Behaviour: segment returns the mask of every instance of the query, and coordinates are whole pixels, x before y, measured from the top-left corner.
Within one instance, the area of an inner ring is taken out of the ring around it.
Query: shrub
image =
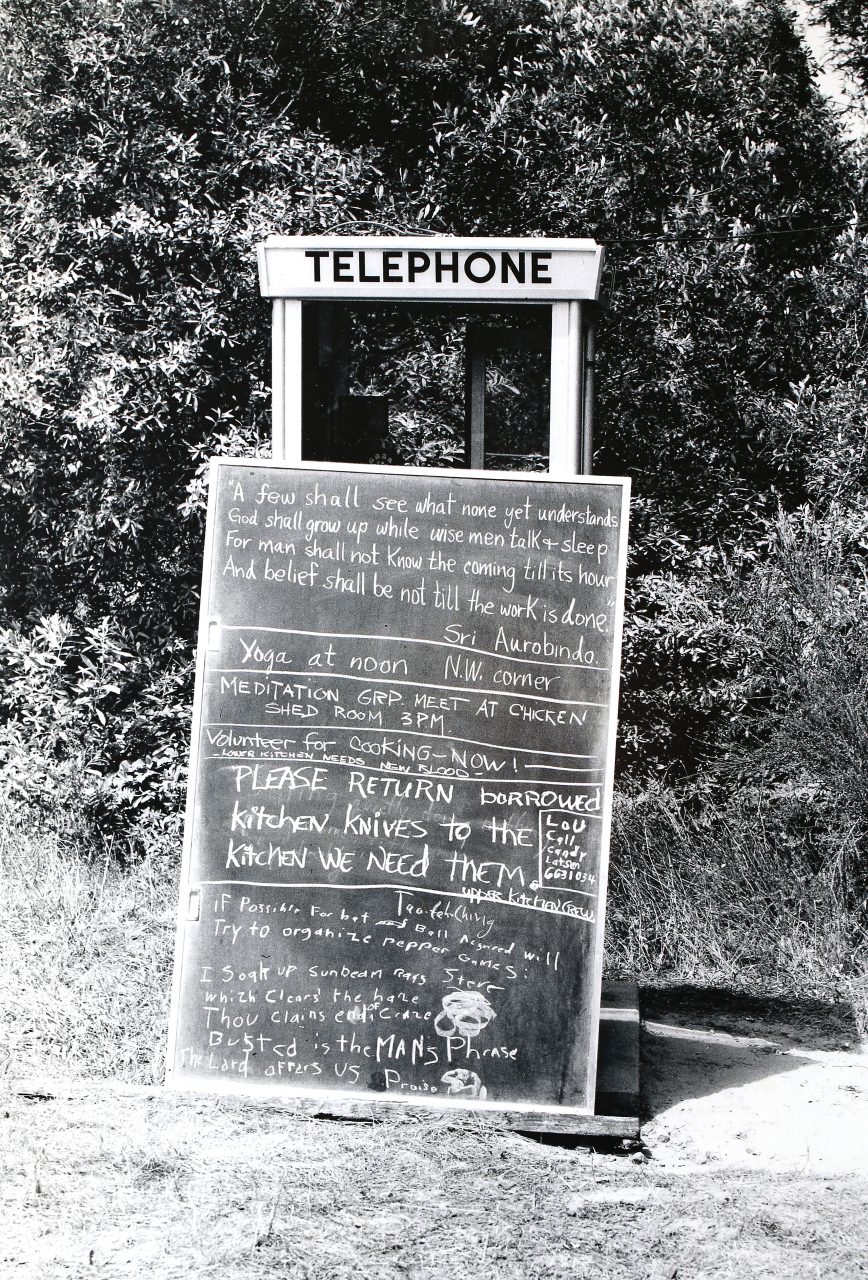
[[[24,822],[35,819],[42,828],[61,836],[64,843],[102,846],[122,834],[127,845],[136,845],[161,826],[176,830],[182,798],[189,730],[190,671],[180,664],[170,673],[155,674],[153,655],[134,652],[134,638],[106,619],[94,627],[76,626],[55,614],[41,620],[26,634],[11,628],[0,633],[0,664],[5,720],[0,737],[0,784],[5,798],[7,816]]]

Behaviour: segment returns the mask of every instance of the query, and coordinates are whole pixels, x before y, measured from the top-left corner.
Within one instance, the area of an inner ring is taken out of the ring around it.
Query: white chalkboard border
[[[636,1125],[633,1119],[595,1116],[591,1107],[403,1096],[368,1098],[358,1092],[338,1089],[294,1089],[287,1082],[275,1085],[256,1081],[179,1077],[174,1070],[182,989],[182,970],[186,923],[190,920],[190,878],[207,654],[212,620],[206,608],[210,597],[220,469],[226,467],[372,475],[385,474],[443,479],[522,482],[545,485],[552,483],[616,487],[621,489],[621,502],[606,762],[604,781],[599,874],[599,925],[596,935],[591,989],[593,997],[588,1057],[585,1074],[585,1096],[593,1101],[597,1077],[600,1010],[619,693],[631,486],[630,477],[423,467],[384,466],[305,461],[289,461],[221,455],[209,460],[207,508],[191,728],[191,739],[164,1086],[173,1091],[283,1100],[294,1109],[345,1118],[368,1118],[396,1113],[485,1113],[495,1122],[521,1131],[634,1136]]]

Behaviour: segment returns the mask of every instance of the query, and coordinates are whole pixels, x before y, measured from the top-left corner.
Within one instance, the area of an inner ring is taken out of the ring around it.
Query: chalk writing
[[[197,917],[181,925],[173,1011],[172,1077],[178,1084],[223,1079],[248,1089],[267,1084],[403,1098],[445,1097],[451,1105],[510,1103],[590,1108],[593,1028],[604,903],[607,826],[626,512],[624,481],[593,482],[284,467],[223,460],[213,468],[194,745],[182,898],[199,893]]]

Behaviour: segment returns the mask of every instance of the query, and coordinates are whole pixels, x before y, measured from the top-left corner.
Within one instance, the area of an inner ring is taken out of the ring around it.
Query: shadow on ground
[[[846,1051],[858,1046],[859,1036],[852,1007],[843,1001],[835,1003],[807,997],[761,997],[724,989],[684,985],[643,991],[641,1001],[643,1024],[642,1053],[642,1116],[646,1120],[683,1101],[698,1099],[802,1069],[813,1061],[811,1053]]]
[[[725,988],[680,984],[658,988],[643,988],[641,994],[641,1015],[646,1019],[688,1026],[699,1024],[708,1029],[781,1041],[782,1046],[810,1049],[837,1050],[855,1046],[859,1040],[859,1030],[853,1006],[845,1000],[831,1001],[808,997],[765,997]]]

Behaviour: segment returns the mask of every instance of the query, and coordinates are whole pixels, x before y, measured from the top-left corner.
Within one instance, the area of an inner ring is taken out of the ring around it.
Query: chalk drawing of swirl
[[[482,993],[475,991],[448,992],[443,998],[443,1009],[434,1022],[435,1031],[444,1038],[470,1039],[478,1035],[497,1015]]]
[[[471,1099],[483,1100],[487,1099],[487,1090],[477,1073],[466,1069],[453,1069],[445,1073],[441,1078],[441,1083],[448,1085],[447,1096],[452,1097],[463,1097]]]

